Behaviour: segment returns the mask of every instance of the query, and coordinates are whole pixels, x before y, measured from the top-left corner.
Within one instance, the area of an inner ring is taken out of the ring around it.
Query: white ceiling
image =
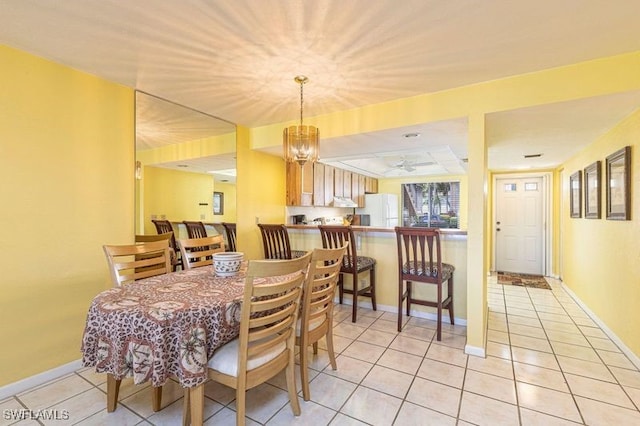
[[[293,120],[298,116],[299,89],[292,77],[302,73],[311,79],[305,87],[305,117],[367,105],[509,76],[640,50],[640,0],[455,0],[323,0],[254,0],[180,1],[66,0],[58,3],[35,0],[4,0],[0,2],[0,42],[248,127]],[[499,113],[488,116],[489,166],[497,170],[557,165],[640,106],[638,92]],[[456,120],[331,140],[322,140],[322,158],[379,175],[387,170],[387,175],[408,173],[390,166],[412,158],[416,163],[437,162],[423,173],[455,172],[465,167],[461,160],[466,156],[466,122]],[[364,156],[383,152],[394,156],[366,162]],[[523,154],[544,153],[539,159],[524,161]],[[408,131],[421,133],[420,138],[402,138]]]

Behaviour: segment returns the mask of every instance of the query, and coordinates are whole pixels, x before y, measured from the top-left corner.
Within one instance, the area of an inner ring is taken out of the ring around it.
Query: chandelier
[[[303,125],[303,86],[308,80],[306,76],[298,75],[293,80],[300,85],[300,124],[297,126],[291,126],[283,130],[284,152],[285,162],[298,162],[302,167],[307,161],[314,162],[318,161],[319,154],[319,131],[316,127]]]

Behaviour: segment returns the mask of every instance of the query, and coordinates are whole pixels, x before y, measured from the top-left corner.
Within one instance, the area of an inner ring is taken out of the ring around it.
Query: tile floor
[[[491,277],[488,290],[489,313],[487,358],[464,355],[466,327],[445,325],[442,342],[435,341],[435,322],[411,317],[402,333],[396,333],[395,314],[360,310],[357,324],[350,323],[350,306],[338,306],[336,311],[335,342],[338,353],[338,371],[331,371],[325,351],[314,359],[311,384],[312,402],[301,401],[302,416],[294,419],[290,409],[282,375],[248,393],[247,424],[290,425],[352,425],[361,424],[384,425],[640,425],[640,372],[605,334],[557,283],[552,283],[553,291],[500,285]],[[163,410],[153,414],[148,386],[122,382],[120,405],[114,413],[106,413],[105,376],[83,369],[58,380],[0,402],[3,414],[0,425],[13,424],[4,413],[11,409],[56,409],[69,415],[68,419],[48,422],[22,421],[17,424],[144,425],[180,425],[182,412],[182,389],[173,381],[164,387]],[[206,388],[205,418],[208,425],[235,425],[234,391],[210,382]]]

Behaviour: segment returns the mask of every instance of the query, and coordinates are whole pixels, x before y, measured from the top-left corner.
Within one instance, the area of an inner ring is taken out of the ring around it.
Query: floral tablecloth
[[[205,382],[207,377],[207,362],[217,348],[236,337],[239,332],[240,310],[244,286],[244,274],[225,278],[214,276],[212,268],[204,267],[145,279],[128,285],[104,291],[93,299],[88,313],[82,342],[83,364],[99,373],[111,373],[117,380],[132,375],[136,384],[151,380],[152,386],[162,386],[171,375],[177,377],[183,387],[193,387]]]

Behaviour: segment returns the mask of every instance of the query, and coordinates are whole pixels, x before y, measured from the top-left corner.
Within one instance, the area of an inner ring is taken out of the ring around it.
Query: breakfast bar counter
[[[398,268],[396,234],[394,228],[385,228],[366,226],[352,226],[356,240],[356,248],[359,255],[373,257],[376,261],[376,286],[378,310],[388,311],[396,313],[398,304]],[[467,299],[467,230],[453,229],[441,229],[441,244],[443,261],[455,265],[454,280],[454,308],[456,324],[466,325]],[[317,225],[286,225],[289,232],[292,249],[301,250],[312,250],[317,247],[322,247],[322,242],[319,230]],[[412,304],[412,315],[435,319],[435,309]],[[435,286],[419,285],[414,292],[422,297],[435,299]],[[364,297],[360,303],[364,306],[370,306],[370,299]],[[351,277],[345,277],[347,284]],[[344,302],[350,303],[347,297]],[[365,273],[363,279],[368,279]]]

